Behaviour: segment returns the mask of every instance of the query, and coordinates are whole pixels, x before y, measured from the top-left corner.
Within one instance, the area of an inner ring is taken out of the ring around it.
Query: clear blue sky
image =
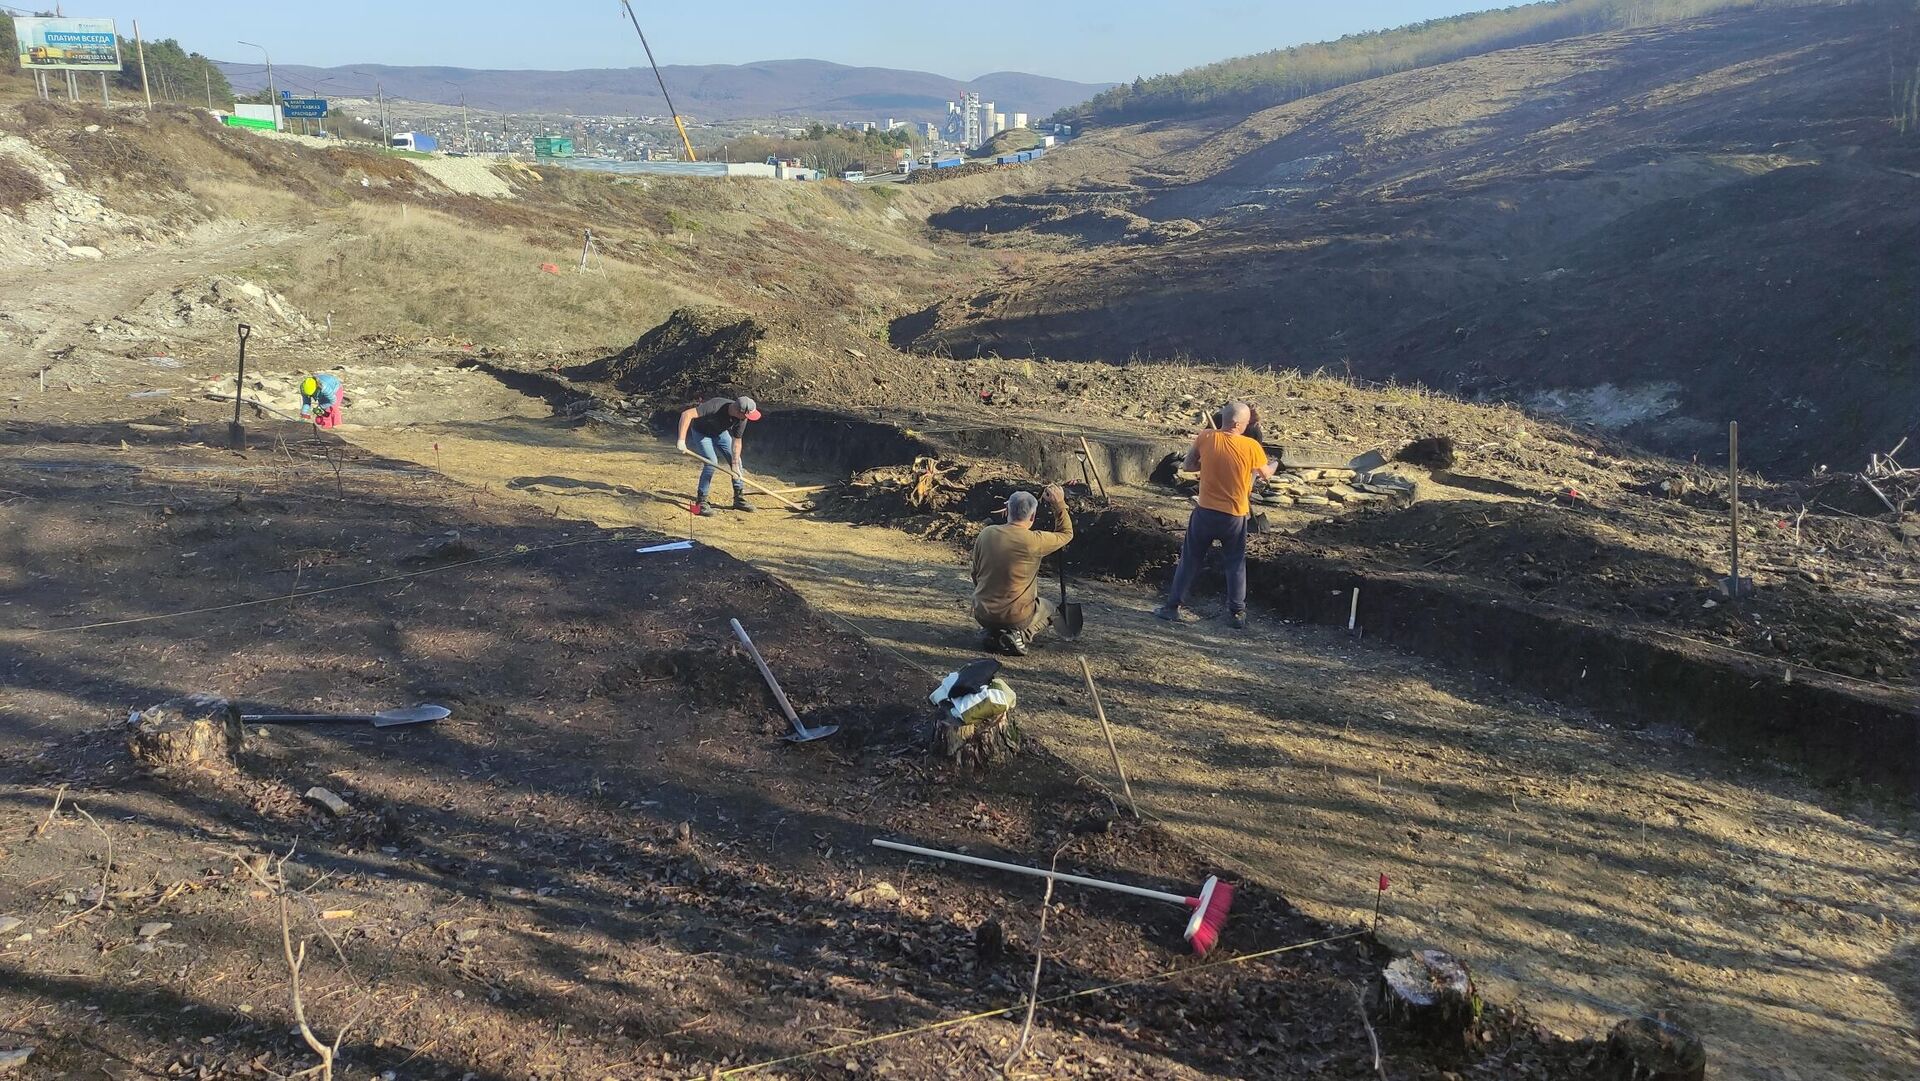
[[[1488,0],[1123,0],[823,0],[678,0],[636,0],[635,8],[661,63],[728,63],[795,58],[932,71],[963,80],[997,70],[1016,70],[1086,81],[1120,81],[1228,57],[1493,6]],[[645,62],[616,0],[547,0],[535,3],[330,0],[250,0],[62,0],[65,15],[113,16],[127,36],[136,17],[145,36],[177,38],[185,48],[223,60],[255,61],[259,52],[234,44],[242,38],[267,46],[276,62],[330,66],[358,63],[504,68],[626,67]]]

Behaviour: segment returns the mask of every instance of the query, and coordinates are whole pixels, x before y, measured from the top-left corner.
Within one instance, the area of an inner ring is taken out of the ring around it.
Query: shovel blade
[[[826,725],[818,728],[803,728],[783,738],[789,742],[807,742],[827,737],[839,731],[839,725]]]
[[[1062,637],[1069,641],[1077,639],[1081,634],[1084,627],[1084,614],[1082,605],[1077,602],[1071,602],[1064,605],[1061,610]]]
[[[388,727],[433,722],[450,716],[451,710],[440,705],[423,704],[401,709],[380,711],[373,714],[373,723],[375,727]]]

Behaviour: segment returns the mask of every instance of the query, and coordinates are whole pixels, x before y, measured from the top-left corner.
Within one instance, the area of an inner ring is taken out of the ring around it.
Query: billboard
[[[117,72],[122,68],[117,35],[113,19],[16,17],[14,21],[19,45],[19,64],[23,70],[63,70]]]

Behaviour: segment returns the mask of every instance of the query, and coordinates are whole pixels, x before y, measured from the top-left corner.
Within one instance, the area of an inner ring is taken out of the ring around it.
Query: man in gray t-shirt
[[[678,430],[678,449],[695,453],[708,463],[702,470],[697,483],[694,514],[707,514],[707,500],[715,467],[723,462],[722,454],[731,463],[734,509],[744,511],[755,509],[745,500],[744,491],[742,457],[746,423],[762,418],[756,403],[750,396],[736,398],[714,397],[689,407],[680,414]]]

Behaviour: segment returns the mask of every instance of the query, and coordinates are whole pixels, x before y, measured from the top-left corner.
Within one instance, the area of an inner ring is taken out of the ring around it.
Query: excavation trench
[[[1800,668],[1708,643],[1525,599],[1453,577],[1328,557],[1283,542],[1249,555],[1249,592],[1253,603],[1282,618],[1344,628],[1352,616],[1358,635],[1502,680],[1513,687],[1586,709],[1629,728],[1668,727],[1736,752],[1763,755],[1803,767],[1817,776],[1920,790],[1920,723],[1909,694]],[[1033,426],[961,425],[859,418],[825,409],[774,407],[749,432],[755,463],[777,472],[787,465],[812,475],[853,475],[856,482],[820,499],[824,516],[967,542],[1015,488],[1050,482],[1068,484],[1081,504],[1077,518],[1082,541],[1071,548],[1071,573],[1163,585],[1176,560],[1181,528],[1127,497],[1109,506],[1087,485],[1078,433]],[[1119,438],[1103,432],[1087,444],[1101,479],[1118,489],[1144,487],[1174,445],[1165,439]],[[562,413],[580,413],[588,397],[563,379],[475,362],[520,391],[540,396]],[[911,484],[874,484],[876,474],[911,472],[916,461],[937,463],[949,477],[930,500],[913,498]],[[658,435],[670,431],[674,412],[656,409],[645,417]]]
[[[1507,595],[1451,577],[1332,558],[1281,541],[1248,558],[1251,602],[1285,619],[1345,628],[1351,617],[1356,635],[1494,677],[1516,688],[1587,709],[1626,728],[1677,728],[1713,745],[1801,766],[1816,776],[1920,790],[1920,724],[1909,695],[1654,629],[1604,621],[1587,613]],[[830,453],[836,464],[870,472],[824,503],[823,513],[864,524],[883,524],[966,543],[1017,488],[1052,480],[1073,484],[1079,536],[1068,565],[1073,575],[1137,581],[1162,589],[1177,559],[1181,526],[1126,499],[1109,504],[1080,484],[1078,438],[1007,427],[906,435],[884,423],[858,421],[804,435],[814,420],[797,416],[790,427],[769,425],[762,452],[797,456],[816,469]],[[1132,444],[1094,446],[1095,459],[1116,486],[1141,486],[1169,448],[1145,439]],[[916,498],[911,483],[877,484],[875,475],[891,471],[911,481],[911,459],[887,458],[892,445],[936,458],[951,479],[932,500]],[[1218,589],[1218,574],[1210,569],[1202,589]]]
[[[1906,943],[1896,924],[1852,915],[1862,874],[1887,881],[1889,911],[1909,909],[1911,846],[1896,823],[1824,810],[1800,777],[1694,748],[1682,728],[1734,747],[1768,746],[1826,771],[1899,778],[1911,756],[1892,739],[1884,711],[1795,679],[1791,698],[1763,671],[1732,667],[1721,651],[1661,651],[1566,612],[1510,602],[1465,583],[1339,563],[1289,537],[1261,537],[1254,568],[1254,626],[1237,634],[1215,619],[1173,629],[1146,615],[1178,539],[1177,495],[1122,486],[1111,509],[1072,487],[1080,540],[1068,550],[1078,583],[1088,633],[1069,649],[1050,643],[1011,665],[1034,736],[1098,780],[1107,776],[1109,752],[1089,716],[1076,654],[1090,658],[1141,806],[1316,916],[1365,925],[1377,873],[1394,875],[1381,932],[1391,942],[1448,944],[1486,975],[1496,994],[1527,1002],[1568,1031],[1595,1032],[1650,1002],[1694,1001],[1735,1064],[1816,1045],[1816,1055],[1876,1057],[1857,1040],[1860,1024],[1905,1024],[1904,999],[1880,974]],[[507,492],[554,517],[660,530],[738,555],[788,582],[829,617],[920,667],[929,681],[976,654],[978,636],[968,615],[965,542],[1011,489],[1040,479],[1015,461],[958,457],[939,425],[796,411],[774,403],[749,435],[749,460],[760,479],[815,487],[816,513],[684,514],[695,471],[650,424],[511,417],[495,423],[358,429],[350,435],[378,454],[438,465],[457,481]],[[594,693],[710,688],[687,643],[664,641]],[[905,498],[916,457],[965,467],[931,510]],[[616,588],[652,589],[654,556],[626,553]],[[838,709],[844,688],[789,679],[807,708]],[[1474,672],[1595,706],[1592,711],[1552,709]],[[1755,973],[1732,983],[1719,963],[1699,963],[1705,941]],[[1346,589],[1362,585],[1359,644],[1344,635]],[[1909,1076],[1913,1071],[1877,1060],[1844,1076]],[[784,722],[762,697],[759,734],[771,738]],[[1756,1016],[1749,979],[1760,980],[1775,1006]],[[722,695],[747,695],[753,685],[736,666]],[[1788,941],[1810,961],[1764,960]],[[1755,885],[1755,859],[1786,880]],[[1792,730],[1832,730],[1825,743]]]

